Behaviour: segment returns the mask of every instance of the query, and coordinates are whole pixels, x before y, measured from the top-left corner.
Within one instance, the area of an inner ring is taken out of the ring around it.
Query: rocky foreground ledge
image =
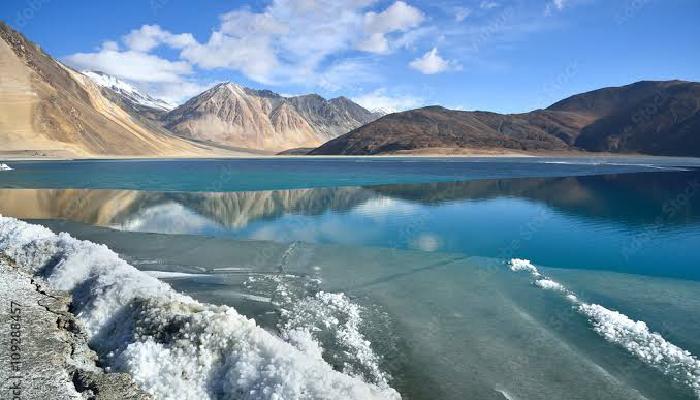
[[[87,336],[69,311],[70,296],[52,289],[36,278],[16,268],[12,260],[0,251],[0,398],[16,400],[111,399],[151,399],[135,385],[129,375],[121,373],[107,373],[97,365],[97,355],[87,346]]]

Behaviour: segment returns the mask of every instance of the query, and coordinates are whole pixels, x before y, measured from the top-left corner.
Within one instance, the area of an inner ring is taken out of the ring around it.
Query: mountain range
[[[124,81],[100,71],[81,71],[103,90],[103,94],[137,117],[141,117],[164,127],[173,133],[184,138],[220,145],[277,152],[297,148],[314,148],[355,128],[375,120],[385,114],[370,112],[344,96],[327,100],[316,94],[286,97],[268,90],[257,90],[244,87],[231,82],[220,83],[178,106],[153,97],[140,91]]]
[[[285,97],[268,90],[257,90],[246,88],[229,82],[219,84],[189,100],[164,116],[162,120],[166,128],[184,137],[222,144],[234,144],[240,147],[279,151],[300,147],[316,147],[340,135],[374,120],[380,116],[365,109],[345,97],[340,97],[327,100],[318,95],[314,94],[291,97]]]
[[[622,87],[606,88],[576,95],[560,101],[543,110],[520,114],[499,114],[479,111],[471,112],[449,110],[439,106],[434,106],[388,115],[354,130],[313,150],[311,154],[365,155],[395,153],[445,153],[501,151],[581,151],[688,156],[700,156],[700,83],[680,81],[643,81]]]
[[[680,81],[644,81],[625,86],[606,88],[576,95],[555,103],[545,109],[520,114],[456,111],[436,105],[387,115],[369,111],[346,97],[326,99],[316,94],[285,96],[270,91],[247,88],[231,82],[220,83],[178,106],[141,92],[132,85],[99,71],[77,71],[52,58],[18,32],[0,21],[0,154],[15,156],[94,157],[223,157],[253,154],[370,155],[381,154],[564,153],[575,151],[691,156],[700,156],[700,83]]]
[[[267,90],[248,89],[232,83],[219,84],[177,107],[140,91],[123,81],[99,71],[77,71],[54,59],[5,23],[0,22],[0,148],[3,154],[22,156],[87,157],[103,156],[174,157],[234,156],[246,154],[270,154],[298,147],[314,147],[373,120],[382,115],[370,112],[345,97],[327,100],[315,94],[291,97],[285,97]]]
[[[86,157],[101,156],[180,156],[195,157],[236,155],[231,150],[183,139],[137,116],[109,98],[119,96],[110,89],[98,86],[87,76],[76,71],[55,60],[19,33],[0,22],[0,142],[3,154],[19,156]]]

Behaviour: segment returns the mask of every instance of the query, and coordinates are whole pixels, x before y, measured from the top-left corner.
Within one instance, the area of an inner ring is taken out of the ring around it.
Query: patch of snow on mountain
[[[82,73],[90,78],[93,82],[99,86],[108,88],[123,96],[128,100],[136,104],[154,108],[165,111],[170,111],[177,106],[164,100],[153,97],[140,91],[133,86],[115,77],[99,71],[91,71],[87,70]]]

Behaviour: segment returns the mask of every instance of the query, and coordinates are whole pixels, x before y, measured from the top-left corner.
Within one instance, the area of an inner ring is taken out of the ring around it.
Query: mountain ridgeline
[[[371,112],[345,97],[326,99],[318,95],[284,96],[268,90],[251,89],[229,82],[218,84],[178,106],[141,92],[130,84],[99,71],[77,71],[54,59],[19,33],[0,21],[0,153],[12,156],[95,157],[224,157],[248,154],[274,154],[351,155],[396,154],[564,153],[578,151],[687,156],[700,156],[700,83],[680,81],[644,81],[621,87],[606,88],[569,97],[544,109],[521,114],[455,111],[435,106],[386,115]]]
[[[173,132],[187,138],[234,146],[275,151],[280,151],[300,147],[316,147],[340,135],[374,120],[380,116],[368,111],[345,97],[340,97],[328,100],[318,95],[314,94],[291,97],[285,97],[268,90],[255,90],[228,82],[219,84],[186,102],[163,117],[164,126]]]
[[[186,140],[134,116],[106,95],[109,90],[96,85],[91,79],[55,60],[19,33],[0,21],[0,150],[5,154],[23,156],[88,157],[101,155],[116,156],[177,156],[198,157],[231,154],[227,150]]]
[[[644,81],[625,86],[601,89],[573,96],[558,102],[545,109],[522,114],[500,114],[485,112],[452,111],[439,106],[434,106],[388,115],[337,138],[312,151],[311,154],[363,155],[397,153],[452,153],[480,151],[557,152],[576,150],[582,151],[685,156],[700,156],[700,83],[680,81]]]
[[[175,106],[139,91],[129,84],[102,72],[94,71],[82,71],[86,76],[103,89],[103,94],[137,118],[141,118],[145,122],[163,128],[183,138],[216,145],[275,152],[298,148],[313,148],[351,130],[374,120],[382,115],[370,112],[347,98],[340,97],[327,100],[316,94],[311,94],[292,97],[285,97],[268,90],[255,90],[229,82],[219,84],[192,98],[180,106]]]
[[[54,59],[18,32],[0,20],[0,153],[12,156],[38,156],[79,158],[100,156],[137,157],[188,157],[233,156],[248,154],[271,154],[299,147],[312,148],[375,119],[382,115],[370,112],[345,97],[327,100],[315,94],[291,97],[285,97],[267,90],[254,90],[231,83],[220,83],[178,107],[140,91],[133,86],[115,77],[99,71],[78,71]]]

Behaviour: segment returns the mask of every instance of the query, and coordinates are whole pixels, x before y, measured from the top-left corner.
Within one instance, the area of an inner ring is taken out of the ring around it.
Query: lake
[[[700,395],[700,311],[700,160],[692,159],[636,157],[590,158],[293,158],[285,159],[14,162],[15,171],[0,173],[0,214],[38,223],[82,239],[107,245],[130,263],[202,302],[231,305],[266,329],[283,337],[292,329],[307,329],[322,350],[322,358],[337,370],[377,385],[390,385],[406,399],[617,399],[693,399]],[[514,258],[532,261],[511,263]]]

